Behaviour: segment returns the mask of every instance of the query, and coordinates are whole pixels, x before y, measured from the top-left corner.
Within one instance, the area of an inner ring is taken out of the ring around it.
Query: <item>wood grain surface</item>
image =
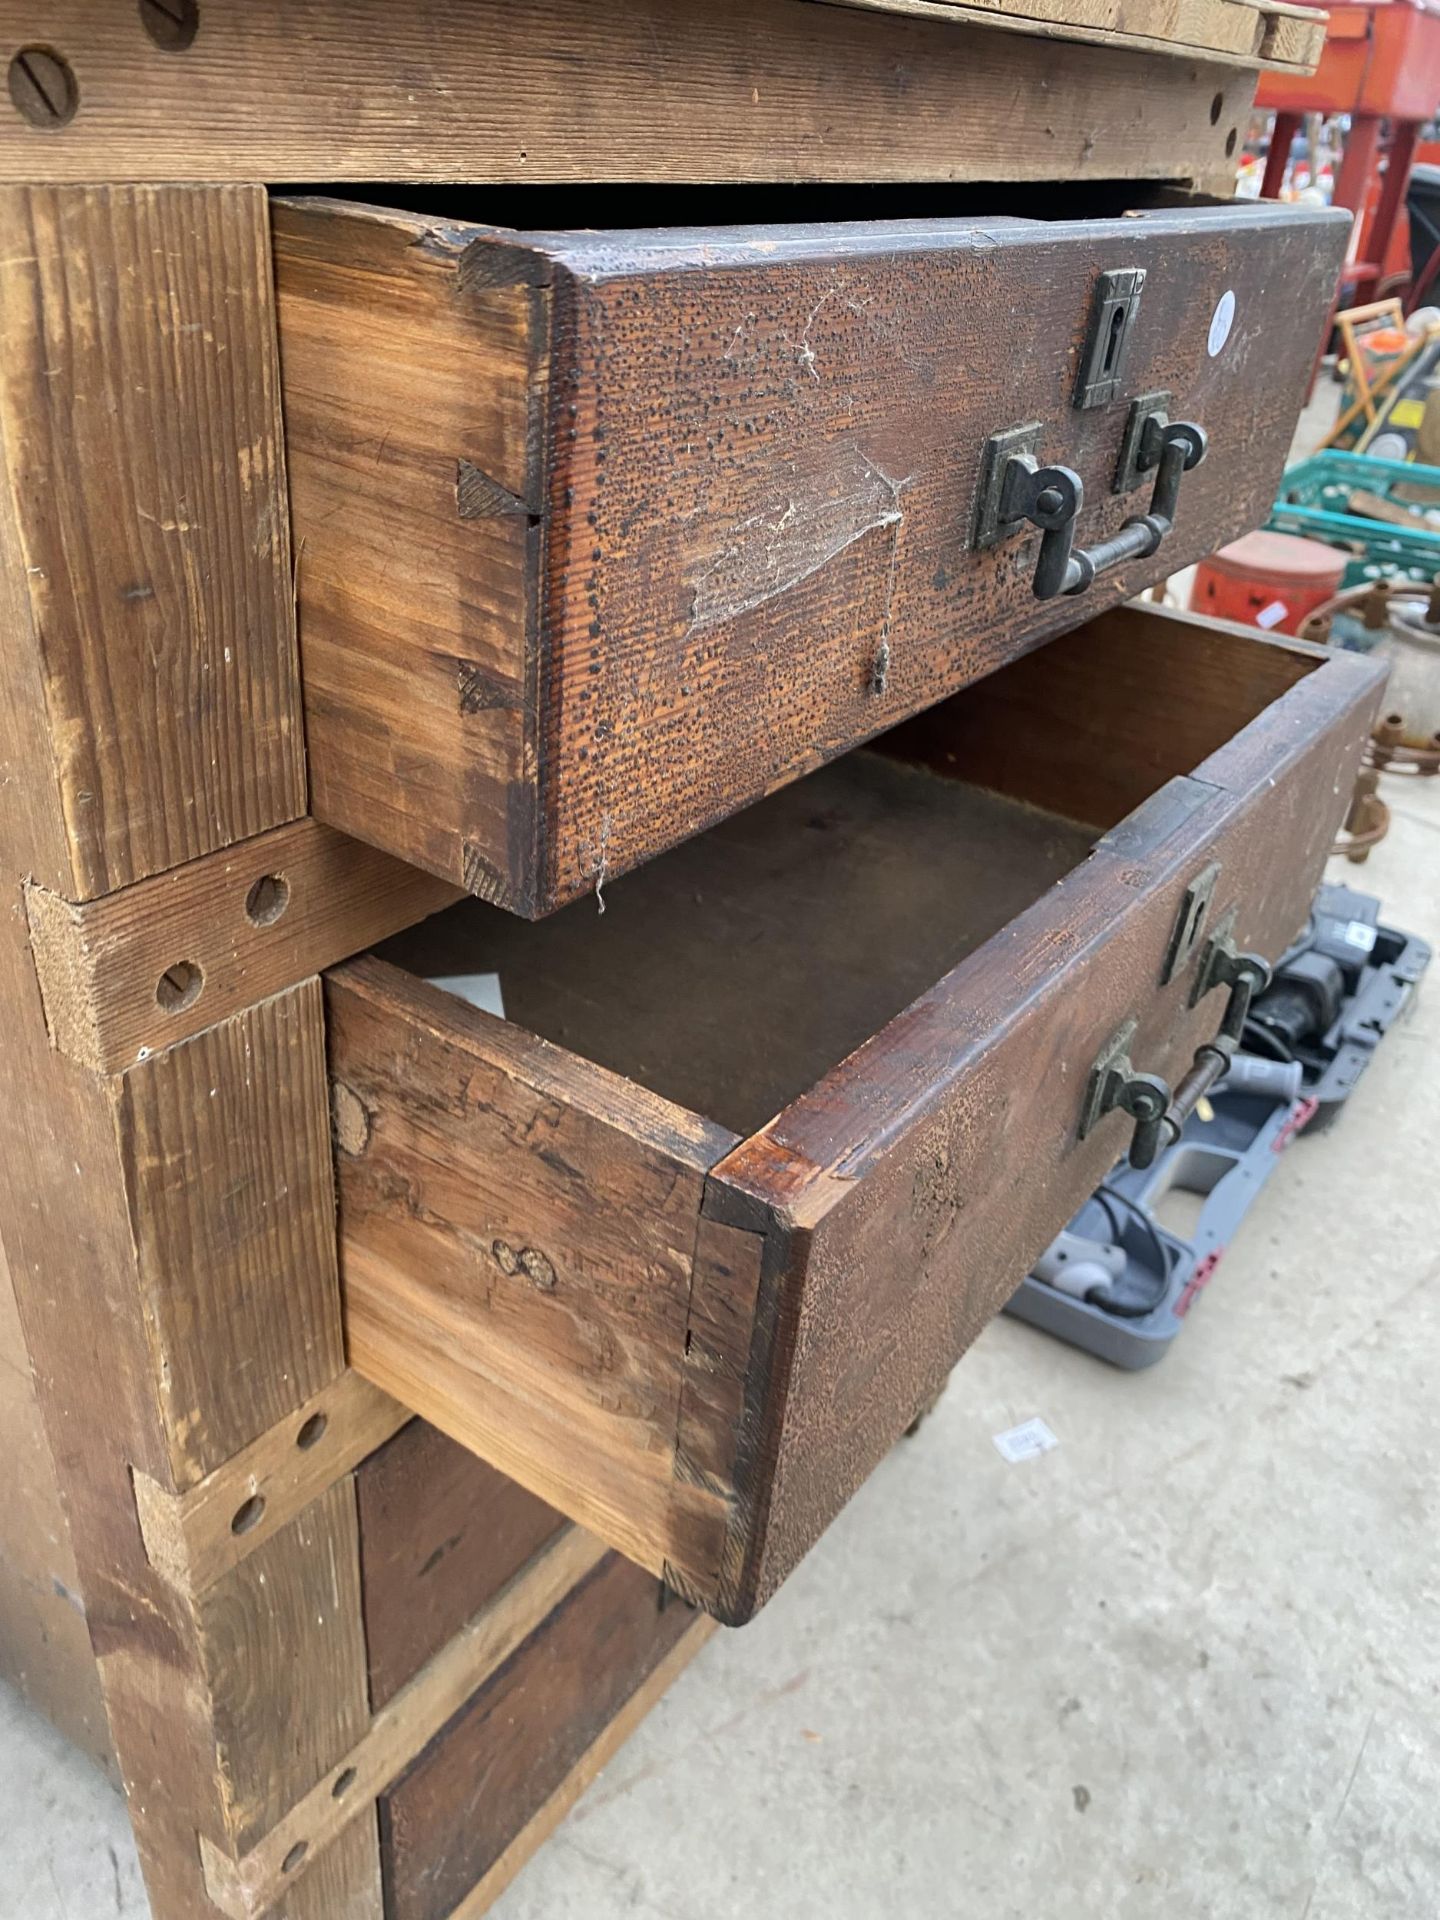
[[[27,852],[27,872],[68,899],[85,900],[298,816],[306,805],[266,200],[257,188],[30,187],[0,189],[0,321],[7,347],[0,370],[0,434],[7,473],[0,491],[0,569],[15,642],[0,659],[0,843]]]
[[[1356,656],[1308,654],[1313,669],[1258,715],[1245,714],[1246,676],[1230,683],[1238,732],[1185,775],[1176,775],[1109,832],[1071,882],[1052,891],[718,1167],[707,1188],[707,1210],[768,1235],[756,1326],[765,1330],[764,1353],[753,1353],[738,1465],[735,1531],[748,1560],[726,1604],[740,1618],[764,1601],[945,1380],[956,1361],[1056,1231],[1127,1145],[1125,1116],[1113,1114],[1081,1142],[1076,1132],[1089,1064],[1129,1016],[1139,1020],[1131,1059],[1175,1084],[1224,1013],[1223,992],[1188,1005],[1194,963],[1162,989],[1163,962],[1185,886],[1212,860],[1221,864],[1213,912],[1237,908],[1236,941],[1273,960],[1301,927],[1350,792],[1383,681],[1378,667]],[[1079,722],[1113,741],[1134,679],[1123,664],[1143,652],[1150,720],[1175,710],[1184,747],[1183,707],[1209,639],[1204,628],[1129,609],[1094,636]],[[1222,663],[1234,657],[1235,639],[1224,633],[1215,646]],[[1227,685],[1223,672],[1207,674],[1213,699]]]
[[[987,15],[935,8],[929,18],[815,7],[800,0],[737,0],[721,13],[701,0],[627,0],[625,7],[598,9],[581,0],[538,0],[521,14],[499,0],[309,0],[302,15],[284,0],[204,0],[200,31],[183,51],[157,48],[133,8],[98,0],[4,0],[5,55],[42,43],[69,63],[79,103],[69,123],[34,124],[8,105],[0,123],[0,177],[24,180],[648,180],[1195,178],[1221,187],[1235,176],[1225,138],[1244,123],[1264,49],[1254,45],[1258,22],[1279,10],[1220,0],[1150,0],[1121,23],[1092,0],[1059,0],[1076,24],[1058,30],[1098,44],[1035,43],[1031,33],[1056,34],[1040,0],[998,32]],[[1220,29],[1218,46],[1149,52],[1181,12]],[[1159,35],[1145,26],[1170,13]]]
[[[691,1609],[673,1598],[664,1606],[657,1581],[610,1554],[472,1699],[381,1800],[388,1910],[395,1920],[447,1920],[447,1916],[578,1763],[608,1723],[695,1621]]]
[[[1127,1016],[1140,1021],[1133,1058],[1175,1082],[1221,1019],[1223,995],[1189,1007],[1192,967],[1162,987],[1164,956],[1185,885],[1215,858],[1223,865],[1215,912],[1238,907],[1238,938],[1273,957],[1296,931],[1344,805],[1379,681],[1370,663],[1130,608],[1023,659],[887,737],[884,754],[849,756],[615,884],[603,919],[583,902],[537,926],[467,901],[386,948],[409,969],[496,971],[509,1025],[374,959],[339,970],[329,984],[339,1120],[342,1270],[355,1364],[451,1433],[725,1620],[742,1621],[765,1599],[923,1406],[1038,1252],[1124,1149],[1120,1116],[1079,1141],[1080,1104],[1090,1064]],[[747,1137],[709,1163],[698,1223],[689,1183],[671,1230],[684,1301],[638,1264],[629,1286],[596,1285],[640,1252],[633,1223],[613,1234],[607,1200],[635,1151],[621,1107],[639,1081],[703,1161],[702,1113]],[[546,1250],[543,1285],[516,1305],[493,1260],[494,1236]],[[577,1232],[556,1203],[593,1190],[596,1233]],[[572,1107],[580,1090],[609,1117],[591,1143]],[[555,1101],[542,1151],[528,1144],[536,1094]],[[1115,742],[1135,736],[1123,774],[1109,772]]]
[[[92,901],[74,903],[32,882],[26,895],[32,943],[52,1040],[70,1058],[115,1073],[277,994],[452,901],[456,888],[306,817]]]
[[[566,1524],[561,1515],[433,1427],[417,1419],[371,1456],[357,1475],[363,1591],[372,1706],[379,1709]]]
[[[1322,209],[1156,206],[1130,217],[950,219],[526,235],[308,201],[276,208],[279,305],[301,563],[300,612],[316,811],[339,826],[528,917],[592,892],[639,863],[1221,543],[1263,515],[1281,468],[1345,238],[1345,219]],[[1114,491],[1130,398],[1159,391],[1210,434],[1208,459],[1185,478],[1176,529],[1156,556],[1103,574],[1085,595],[1037,602],[1031,588],[1038,534],[974,549],[975,494],[989,435],[1038,420],[1040,458],[1074,466],[1086,488],[1079,543],[1102,540],[1148,503],[1150,486]],[[1099,273],[1118,266],[1147,273],[1117,401],[1082,410],[1072,400]],[[461,463],[488,475],[512,506],[461,518]],[[501,365],[499,419],[461,373]],[[1266,288],[1285,284],[1292,322],[1276,332]],[[1236,318],[1224,338],[1211,321],[1228,296]],[[532,407],[516,388],[528,364]]]

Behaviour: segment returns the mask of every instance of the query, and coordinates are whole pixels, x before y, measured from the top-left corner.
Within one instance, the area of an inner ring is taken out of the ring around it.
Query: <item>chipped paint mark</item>
[[[832,475],[829,484],[820,483],[819,497],[800,499],[789,492],[776,495],[771,504],[732,527],[722,550],[695,582],[689,633],[693,634],[733,618],[776,597],[812,575],[871,530],[898,526],[903,519],[901,493],[914,476],[896,481],[860,449],[852,449],[849,465]]]

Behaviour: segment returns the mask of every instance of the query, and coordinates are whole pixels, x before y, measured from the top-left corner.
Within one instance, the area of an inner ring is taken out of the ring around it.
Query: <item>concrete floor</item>
[[[715,1639],[497,1908],[498,1920],[852,1920],[1036,1920],[1433,1920],[1440,1911],[1440,1584],[1436,1357],[1440,1352],[1440,973],[1407,1025],[1393,1036],[1334,1131],[1296,1143],[1171,1352],[1154,1372],[1125,1376],[1008,1319],[992,1324],[963,1363],[933,1418],[889,1459],[754,1626]],[[0,1686],[0,1915],[6,1920],[138,1920],[147,1913],[122,1804],[94,1771]],[[1367,865],[1334,873],[1382,897],[1389,920],[1440,944],[1440,782],[1389,780],[1394,832]],[[991,1437],[1035,1414],[1049,1422],[1060,1445],[1026,1464],[1006,1465]]]

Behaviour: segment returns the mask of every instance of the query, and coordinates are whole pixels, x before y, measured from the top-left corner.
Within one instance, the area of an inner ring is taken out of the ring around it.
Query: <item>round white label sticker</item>
[[[1230,336],[1236,311],[1236,302],[1233,290],[1225,290],[1216,306],[1210,324],[1207,343],[1208,354],[1211,358],[1218,356]]]

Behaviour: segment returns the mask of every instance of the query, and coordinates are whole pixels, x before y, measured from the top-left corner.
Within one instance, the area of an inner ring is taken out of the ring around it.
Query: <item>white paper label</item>
[[[1343,937],[1347,943],[1367,953],[1373,950],[1376,942],[1376,930],[1368,924],[1352,920],[1345,928]]]
[[[1016,1464],[1035,1458],[1057,1446],[1058,1438],[1041,1418],[1035,1417],[1017,1426],[993,1436],[993,1443],[1004,1459],[1011,1464]]]
[[[1271,602],[1254,615],[1254,623],[1261,628],[1269,629],[1279,624],[1290,610],[1284,601],[1277,600]]]
[[[491,972],[453,975],[430,976],[430,984],[465,1000],[477,1008],[504,1019],[504,1012],[499,974]]]
[[[1208,355],[1213,358],[1219,355],[1231,333],[1236,311],[1236,300],[1232,290],[1226,290],[1222,295],[1214,311],[1210,325],[1207,342]]]

